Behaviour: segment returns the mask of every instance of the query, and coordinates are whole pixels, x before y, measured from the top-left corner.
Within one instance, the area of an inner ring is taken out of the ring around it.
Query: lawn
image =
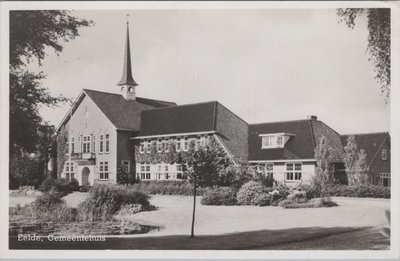
[[[68,248],[83,249],[210,249],[387,249],[390,241],[379,232],[380,227],[388,225],[383,212],[390,207],[390,200],[382,199],[333,198],[340,206],[332,208],[302,209],[285,209],[278,207],[237,206],[202,206],[198,197],[195,231],[196,237],[189,240],[193,198],[189,196],[171,196],[153,195],[149,202],[159,208],[154,211],[142,212],[135,215],[125,216],[124,219],[146,225],[154,225],[164,227],[159,231],[141,235],[111,236],[104,242],[93,242],[86,244],[79,242],[21,242],[16,243],[14,238],[10,238],[10,248],[37,248],[64,249]],[[88,194],[84,193],[73,193],[64,198],[69,206],[75,206]]]

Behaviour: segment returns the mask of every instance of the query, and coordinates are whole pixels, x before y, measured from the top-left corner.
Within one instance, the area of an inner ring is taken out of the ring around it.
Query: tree
[[[75,38],[78,34],[78,29],[82,27],[90,26],[93,22],[71,16],[69,11],[51,10],[44,11],[10,11],[10,62],[9,66],[10,90],[10,159],[17,157],[21,154],[35,152],[35,155],[39,155],[43,156],[43,151],[39,144],[44,142],[43,139],[49,139],[44,143],[51,143],[52,135],[47,135],[41,136],[42,131],[39,129],[46,129],[50,128],[46,122],[44,122],[38,110],[42,106],[56,106],[69,100],[62,96],[52,97],[47,88],[41,87],[41,81],[47,77],[43,72],[36,73],[30,72],[26,66],[36,58],[39,66],[46,55],[47,48],[53,48],[58,55],[63,49],[61,43]],[[11,180],[14,173],[10,170],[10,182]]]
[[[197,148],[192,145],[188,154],[184,156],[184,158],[180,156],[178,162],[184,165],[184,169],[190,180],[193,184],[193,207],[191,231],[191,237],[194,237],[195,209],[196,211],[196,191],[197,187],[213,186],[219,183],[219,173],[230,164],[230,160],[227,156],[225,152],[221,147],[214,139],[208,144]]]
[[[354,28],[357,16],[366,15],[369,24],[367,25],[369,33],[368,38],[367,51],[370,57],[369,59],[375,66],[376,79],[381,86],[381,91],[385,96],[386,103],[390,98],[391,72],[391,54],[390,50],[391,42],[391,34],[390,29],[391,21],[389,8],[375,8],[371,9],[359,8],[348,8],[344,9],[338,9],[337,12],[341,22],[345,22],[349,28]]]
[[[367,171],[367,164],[366,160],[367,156],[363,149],[359,150],[354,136],[350,135],[347,139],[347,144],[344,148],[345,153],[343,158],[345,163],[346,171],[348,177],[349,185],[365,184],[369,182],[369,177]]]
[[[322,198],[327,186],[334,181],[333,172],[333,161],[335,157],[334,151],[332,147],[325,136],[321,136],[321,137],[315,149],[314,153],[317,164],[315,171],[315,175],[312,178],[311,183],[314,188],[320,193]]]

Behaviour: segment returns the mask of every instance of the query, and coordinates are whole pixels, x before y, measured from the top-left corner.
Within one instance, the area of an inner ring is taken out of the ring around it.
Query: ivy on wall
[[[140,153],[139,149],[141,144],[135,145],[135,157],[136,163],[140,163],[155,164],[162,163],[173,164],[179,162],[187,162],[192,153],[196,148],[194,140],[190,140],[188,144],[188,151],[183,151],[182,149],[178,152],[176,148],[177,141],[168,141],[168,152],[165,152],[163,148],[159,153],[157,150],[157,141],[151,141],[150,145],[150,154],[146,148],[144,153]],[[205,147],[209,146],[213,147],[216,146],[221,147],[213,136],[210,136],[206,141]]]

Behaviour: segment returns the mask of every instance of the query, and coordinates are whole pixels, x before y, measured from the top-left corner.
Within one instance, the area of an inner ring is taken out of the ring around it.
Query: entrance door
[[[84,167],[82,171],[82,186],[88,186],[89,184],[89,177],[90,171],[88,167]]]

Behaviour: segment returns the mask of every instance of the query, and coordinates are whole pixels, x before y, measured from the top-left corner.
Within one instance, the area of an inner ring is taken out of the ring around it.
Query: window
[[[286,180],[289,181],[297,181],[301,180],[302,172],[301,173],[302,168],[302,164],[301,163],[297,163],[293,164],[294,163],[290,163],[286,164]]]
[[[125,172],[129,173],[130,171],[130,161],[128,160],[122,160],[122,168]]]
[[[160,138],[159,140],[158,138],[157,143],[157,152],[162,152],[163,150],[163,144]]]
[[[206,144],[207,138],[204,136],[203,135],[200,139],[200,144],[202,147],[206,146]]]
[[[391,186],[390,173],[380,173],[380,185],[385,187],[389,187]]]
[[[87,136],[83,136],[83,153],[90,153],[90,145],[91,139],[89,138],[91,138],[88,134]]]
[[[262,148],[279,148],[284,146],[284,136],[279,134],[276,134],[272,135],[260,135],[262,138]]]
[[[189,142],[187,137],[185,137],[183,143],[183,149],[184,151],[188,151],[189,146]]]
[[[387,160],[387,150],[386,149],[382,149],[381,156],[382,160]]]
[[[178,138],[176,144],[176,151],[180,152],[179,151],[181,150],[181,140],[182,139]]]
[[[140,165],[139,171],[140,170],[137,174],[137,178],[139,178],[143,180],[149,180],[151,179],[150,166],[149,164],[145,163],[141,164]]]
[[[141,142],[139,148],[139,152],[143,154],[145,151],[145,146],[144,142]]]
[[[96,152],[96,148],[95,150],[96,146],[95,141],[95,135],[92,135],[93,144],[93,148],[92,151],[95,152]]]
[[[108,180],[109,178],[109,171],[108,162],[106,161],[104,162],[100,162],[99,165],[100,180]]]
[[[272,177],[273,177],[273,165],[274,167],[273,163],[269,163],[265,165],[265,171],[267,176]]]
[[[70,161],[66,161],[64,165],[65,178],[70,181],[71,180],[74,178],[74,163]]]
[[[74,137],[72,137],[71,140],[71,154],[73,154],[75,149]]]
[[[277,136],[276,139],[276,145],[278,146],[282,146],[283,144],[283,137],[281,136]]]
[[[195,143],[195,150],[197,151],[200,147],[200,140],[198,139],[196,139],[194,145]]]
[[[148,141],[146,143],[145,149],[146,147],[146,152],[149,153],[151,153],[151,143],[152,142]]]
[[[168,140],[164,140],[163,144],[164,146],[164,150],[165,152],[169,152],[169,141]]]
[[[108,153],[110,148],[110,136],[111,135],[107,134],[105,136],[105,153]]]
[[[103,146],[104,142],[103,139],[103,135],[100,135],[100,143],[99,152],[102,153],[103,153]]]

